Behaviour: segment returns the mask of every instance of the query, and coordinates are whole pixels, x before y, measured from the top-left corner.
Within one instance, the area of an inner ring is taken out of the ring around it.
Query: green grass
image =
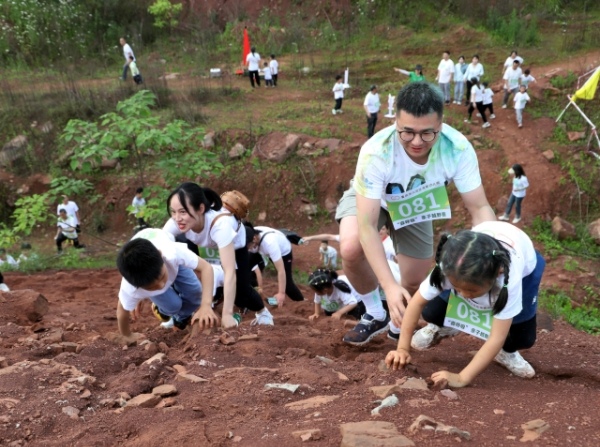
[[[3,272],[12,271],[17,271],[25,273],[32,273],[52,269],[64,270],[77,269],[92,269],[115,268],[116,253],[89,254],[84,250],[77,250],[70,247],[63,247],[63,255],[39,253],[36,252],[26,253],[28,260],[22,260],[17,268],[4,264],[2,268]]]
[[[593,260],[600,259],[600,245],[596,244],[587,231],[586,226],[582,224],[576,224],[577,235],[575,239],[559,241],[552,232],[552,224],[538,216],[537,216],[530,227],[526,227],[525,230],[534,240],[544,245],[544,254],[552,258],[556,257],[560,255],[569,254],[579,257]],[[569,265],[573,268],[575,259]]]
[[[561,318],[576,328],[594,335],[600,334],[600,309],[587,304],[579,306],[574,306],[570,297],[564,291],[540,290],[539,303],[540,307],[544,309],[554,318]]]

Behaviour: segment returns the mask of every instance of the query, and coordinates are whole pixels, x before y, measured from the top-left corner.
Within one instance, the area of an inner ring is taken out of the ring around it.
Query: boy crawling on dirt
[[[139,341],[141,334],[131,332],[129,321],[130,317],[134,321],[140,316],[146,299],[152,300],[152,312],[161,322],[168,322],[172,317],[174,326],[184,330],[190,323],[198,320],[201,327],[212,327],[219,322],[212,309],[214,275],[211,265],[190,251],[185,244],[175,242],[173,236],[163,230],[150,228],[138,232],[120,251],[117,258],[117,267],[123,277],[119,293],[117,316],[119,332],[127,344]],[[194,272],[198,272],[200,276],[199,280]]]

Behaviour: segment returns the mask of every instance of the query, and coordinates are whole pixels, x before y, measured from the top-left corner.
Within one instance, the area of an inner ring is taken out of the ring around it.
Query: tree
[[[168,0],[156,0],[147,10],[155,17],[154,25],[158,28],[163,28],[165,27],[172,28],[178,24],[178,20],[174,17],[181,13],[183,7],[181,3],[173,4]]]

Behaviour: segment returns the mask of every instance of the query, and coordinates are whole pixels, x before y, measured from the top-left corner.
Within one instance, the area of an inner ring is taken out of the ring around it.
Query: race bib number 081
[[[438,182],[427,184],[401,194],[386,194],[386,202],[395,230],[412,224],[439,219],[448,219],[452,216],[447,192],[443,181]]]
[[[489,339],[492,321],[492,312],[490,308],[482,309],[470,300],[467,300],[452,293],[450,293],[449,301],[445,316],[444,325],[446,327],[454,328],[483,340]]]

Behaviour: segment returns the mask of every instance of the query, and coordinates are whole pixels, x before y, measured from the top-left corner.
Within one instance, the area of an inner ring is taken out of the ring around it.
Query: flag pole
[[[593,132],[596,128],[596,126],[594,124],[585,114],[577,105],[571,98],[571,97],[567,95],[567,97],[572,105],[575,107],[582,116],[588,123],[592,128]]]
[[[558,122],[562,117],[566,111],[572,103],[572,102],[567,94],[567,98],[569,98],[569,102],[565,108],[562,111],[558,117],[555,122]]]

